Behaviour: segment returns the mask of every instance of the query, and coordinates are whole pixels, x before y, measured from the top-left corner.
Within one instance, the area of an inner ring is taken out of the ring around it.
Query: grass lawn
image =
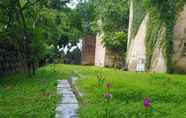
[[[66,79],[73,73],[79,74],[80,80],[76,83],[83,95],[80,99],[80,103],[79,118],[104,118],[108,116],[110,118],[141,118],[145,117],[152,118],[182,118],[186,117],[186,75],[151,74],[149,73],[143,74],[119,71],[119,70],[99,68],[93,67],[88,67],[68,65],[56,65],[55,68],[56,71],[54,73],[54,65],[49,65],[39,69],[36,76],[32,78],[27,78],[26,74],[14,74],[4,77],[0,77],[0,118],[53,118],[55,114],[55,109],[57,102],[59,98],[56,94],[56,80],[61,79]],[[107,102],[103,96],[103,94],[106,90],[105,89],[105,83],[111,83],[112,85],[110,92],[112,94],[112,98],[110,102]],[[151,102],[151,107],[145,110],[143,104],[143,100],[146,96]],[[101,85],[98,86],[98,82],[97,75],[100,74],[105,78],[105,82]]]
[[[91,68],[79,68],[78,73],[79,70],[81,80],[77,84],[80,89],[84,94],[83,99],[81,99],[81,107],[79,112],[80,118],[108,118],[106,117],[113,118],[146,118],[144,117],[151,118],[186,118],[186,75],[179,75],[157,74],[152,74],[148,73],[144,74],[120,71],[118,70],[89,67]],[[106,88],[104,84],[102,88],[98,84],[98,80],[96,76],[100,73],[105,77],[105,83],[111,83],[112,85],[110,92],[112,95],[112,100],[109,102],[106,101],[103,95],[104,92],[106,92]],[[145,110],[143,103],[144,98],[148,98],[151,102],[151,107]]]
[[[55,115],[55,110],[56,104],[59,98],[56,94],[56,80],[61,79],[65,79],[68,77],[68,73],[65,73],[61,67],[60,65],[60,69],[56,68],[56,72],[55,73],[53,67],[55,67],[51,65],[39,69],[35,77],[29,78],[23,73],[8,75],[10,76],[0,77],[0,118],[53,118]]]

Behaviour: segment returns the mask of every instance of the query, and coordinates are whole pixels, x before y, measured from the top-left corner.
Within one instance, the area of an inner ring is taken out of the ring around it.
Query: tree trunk
[[[36,66],[33,62],[32,64],[32,75],[35,76],[36,74]]]
[[[17,0],[17,5],[19,9],[18,10],[20,11],[18,11],[21,18],[21,20],[20,24],[22,27],[22,31],[23,35],[22,40],[23,38],[23,43],[24,57],[26,62],[27,70],[27,71],[30,77],[32,74],[32,64],[31,53],[30,49],[31,51],[31,47],[29,46],[31,42],[29,39],[29,37],[27,31],[26,22],[22,7],[21,6],[20,0]]]

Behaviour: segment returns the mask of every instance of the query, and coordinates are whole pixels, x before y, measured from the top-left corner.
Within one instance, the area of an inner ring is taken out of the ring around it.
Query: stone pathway
[[[74,94],[70,85],[68,81],[69,80],[58,80],[57,83],[58,81],[57,90],[58,94],[62,96],[62,97],[59,104],[58,105],[56,109],[56,118],[77,118],[77,112],[76,112],[79,107],[79,105],[75,95]]]

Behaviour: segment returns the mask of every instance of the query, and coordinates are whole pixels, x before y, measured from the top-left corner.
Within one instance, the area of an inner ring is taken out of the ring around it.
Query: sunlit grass
[[[109,118],[130,118],[132,117],[137,118],[149,117],[156,118],[161,118],[159,117],[166,118],[182,118],[186,117],[186,100],[185,102],[186,96],[186,76],[182,75],[157,74],[147,73],[139,73],[125,72],[117,70],[96,68],[92,67],[92,68],[79,70],[80,74],[82,70],[83,70],[83,73],[87,73],[85,77],[83,74],[78,84],[80,89],[84,94],[80,111],[79,113],[81,118],[90,118],[93,116],[96,118],[102,118],[106,117],[106,113],[105,109],[109,110]],[[113,96],[111,103],[108,105],[105,101],[103,95],[99,93],[98,81],[96,75],[96,74],[101,72],[104,76],[107,83],[112,83],[112,87],[111,92]],[[147,114],[143,105],[143,101],[146,96],[151,102],[151,107],[149,112]]]
[[[157,118],[184,118],[186,115],[186,75],[173,75],[163,74],[141,73],[126,72],[118,70],[101,68],[88,66],[60,65],[50,65],[40,68],[37,72],[36,76],[32,78],[28,78],[24,73],[14,74],[4,77],[0,77],[0,118],[51,118],[55,116],[55,108],[59,98],[56,93],[56,80],[61,79],[68,79],[70,75],[75,74],[81,78],[77,81],[77,85],[80,90],[83,94],[83,96],[80,100],[80,109],[78,113],[80,118],[103,118],[106,116],[105,109],[109,110],[109,117],[112,118],[133,118],[131,117],[138,118],[148,117]],[[101,73],[105,79],[105,83],[112,83],[111,93],[113,97],[109,105],[105,100],[103,96],[99,91],[97,75]],[[144,97],[147,97],[151,102],[151,110],[150,114],[147,114],[144,109],[143,102]]]

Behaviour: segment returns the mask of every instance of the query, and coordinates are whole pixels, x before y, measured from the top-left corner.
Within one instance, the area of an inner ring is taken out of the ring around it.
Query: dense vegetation
[[[151,66],[153,52],[159,35],[162,33],[163,40],[160,43],[169,69],[171,72],[172,61],[170,57],[172,56],[172,40],[173,28],[175,24],[176,16],[177,12],[181,9],[186,1],[184,0],[167,0],[163,1],[159,0],[130,0],[132,1],[124,0],[119,0],[115,1],[111,0],[96,0],[80,1],[74,9],[70,8],[66,5],[72,1],[68,0],[36,0],[32,1],[28,0],[4,0],[0,2],[0,46],[1,50],[0,57],[0,72],[12,71],[13,72],[20,69],[27,71],[30,75],[35,73],[35,69],[40,65],[44,64],[49,59],[51,63],[59,57],[74,57],[72,56],[64,56],[64,52],[58,49],[66,47],[70,49],[72,46],[76,45],[79,39],[90,35],[95,36],[104,33],[102,41],[105,47],[114,52],[115,56],[125,57],[127,49],[128,22],[129,18],[129,4],[133,1],[134,12],[129,43],[135,36],[142,20],[147,12],[150,16],[147,29],[146,43],[147,68]],[[74,54],[69,52],[69,55]],[[101,21],[101,24],[98,22]]]
[[[65,58],[71,58],[75,60],[75,63],[80,63],[79,57],[81,53],[78,47],[72,52],[69,50],[76,45],[79,39],[90,35],[94,36],[104,34],[102,41],[105,47],[113,51],[117,55],[125,57],[127,46],[128,25],[129,15],[129,7],[131,0],[80,0],[75,8],[70,8],[68,5],[72,0],[1,0],[0,3],[0,117],[7,118],[33,118],[31,117],[48,118],[55,117],[55,110],[59,95],[56,94],[56,80],[67,79],[73,74],[77,75],[79,79],[76,84],[83,96],[79,97],[80,104],[80,108],[78,112],[80,118],[114,118],[135,117],[157,118],[162,117],[170,118],[174,117],[179,118],[184,118],[186,114],[185,110],[186,106],[185,98],[186,94],[186,75],[155,74],[153,73],[138,73],[126,72],[119,70],[85,66],[87,67],[69,65],[55,64],[51,64],[37,69],[38,66],[48,63],[60,63],[58,59]],[[150,67],[152,56],[159,34],[163,32],[161,46],[163,49],[164,55],[167,60],[167,65],[171,66],[171,55],[173,27],[175,23],[177,13],[183,6],[186,0],[133,0],[134,16],[132,25],[130,41],[134,38],[142,20],[147,12],[149,15],[148,29],[146,38],[147,58],[147,67]],[[143,107],[144,98],[149,100],[151,104],[147,109]],[[68,48],[67,54],[63,51],[64,47]],[[12,72],[16,72],[19,70],[24,70],[19,73],[11,74]],[[31,76],[29,80],[27,74],[36,76]],[[9,75],[5,75],[1,73],[9,73]]]
[[[97,35],[95,34],[100,35],[104,34],[102,39],[102,42],[107,49],[109,49],[115,53],[113,54],[119,55],[122,57],[124,57],[126,52],[127,46],[128,18],[129,17],[128,0],[115,0],[117,1],[109,0],[90,0],[88,1],[87,1],[80,3],[78,7],[83,15],[82,17],[85,25],[84,26],[84,32],[93,33],[91,34]]]
[[[2,58],[0,59],[1,65],[1,72],[23,69],[29,73],[30,75],[35,73],[36,68],[40,65],[46,63],[46,60],[51,60],[48,62],[53,62],[59,57],[64,57],[64,51],[60,52],[59,49],[66,47],[70,49],[72,46],[76,45],[79,39],[88,35],[96,36],[100,32],[99,27],[97,23],[100,18],[102,20],[102,24],[101,33],[103,30],[104,34],[103,42],[106,47],[123,57],[126,51],[127,43],[128,16],[129,9],[128,8],[128,0],[117,0],[117,2],[111,0],[107,1],[103,0],[102,1],[98,0],[81,1],[80,0],[75,9],[69,8],[67,4],[71,2],[70,0],[36,0],[32,1],[28,0],[5,0],[0,2],[0,17],[0,44],[2,45],[6,44],[7,46],[1,49],[5,51],[0,54]],[[5,55],[8,54],[10,50],[14,50],[14,54],[13,59],[9,60],[10,55]],[[7,64],[3,64],[4,61]],[[16,66],[20,64],[20,67]]]
[[[109,0],[105,1],[103,0],[102,3],[97,10],[98,15],[99,14],[98,18],[99,20],[99,17],[102,22],[102,32],[104,33],[103,42],[107,48],[111,49],[112,50],[116,53],[124,53],[126,52],[127,42],[128,23],[129,12],[128,6],[128,0],[121,0],[111,1],[113,0],[107,1]]]
[[[0,67],[5,68],[10,68],[3,66],[9,65],[14,61],[8,61],[5,57],[9,50],[15,50],[15,53],[21,57],[22,61],[22,65],[25,65],[25,69],[30,73],[35,73],[35,69],[40,61],[44,61],[48,58],[56,58],[59,56],[58,49],[64,47],[71,42],[71,46],[75,45],[81,35],[81,23],[77,19],[80,17],[77,11],[67,7],[68,0],[32,0],[34,1],[26,0],[4,0],[0,2],[0,39],[1,45],[7,45],[3,53],[0,54],[1,58],[1,63],[7,62],[6,65],[1,65]],[[16,58],[14,60],[16,63]]]

